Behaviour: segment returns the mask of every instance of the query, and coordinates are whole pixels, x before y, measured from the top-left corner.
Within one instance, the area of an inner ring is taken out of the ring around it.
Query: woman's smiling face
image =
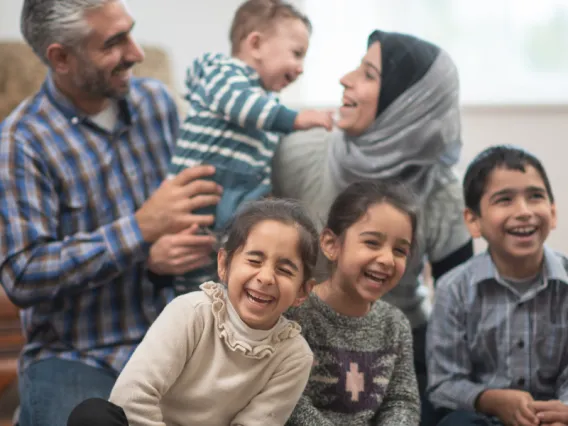
[[[341,129],[350,135],[356,136],[362,134],[374,121],[376,116],[381,85],[381,72],[382,68],[381,53],[381,44],[377,41],[370,46],[359,67],[343,76],[340,81],[344,88],[342,103],[339,113],[340,117],[336,125]]]

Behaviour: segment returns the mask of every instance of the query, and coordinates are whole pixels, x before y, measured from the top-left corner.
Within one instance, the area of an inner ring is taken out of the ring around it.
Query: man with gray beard
[[[215,173],[213,167],[203,166],[188,169],[171,180],[164,180],[179,123],[174,103],[161,82],[131,77],[131,67],[145,58],[141,49],[130,36],[134,22],[122,0],[24,0],[20,24],[24,38],[50,70],[40,91],[17,107],[0,126],[0,280],[11,301],[20,307],[26,344],[21,354],[19,376],[21,405],[20,426],[64,426],[71,410],[80,402],[91,397],[108,398],[115,379],[152,322],[175,294],[167,278],[202,267],[209,259],[214,238],[197,234],[198,227],[213,224],[214,217],[192,214],[192,210],[216,204],[222,189],[211,181],[202,179]]]

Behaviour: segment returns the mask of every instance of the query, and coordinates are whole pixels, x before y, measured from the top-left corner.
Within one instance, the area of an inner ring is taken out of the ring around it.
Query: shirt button
[[[71,123],[73,124],[77,124],[79,123],[79,119],[78,117],[74,117],[71,119]]]
[[[525,380],[522,376],[521,378],[519,378],[517,382],[519,386],[524,386],[525,382]]]
[[[522,349],[523,349],[525,345],[523,340],[519,340],[518,345],[519,348]]]

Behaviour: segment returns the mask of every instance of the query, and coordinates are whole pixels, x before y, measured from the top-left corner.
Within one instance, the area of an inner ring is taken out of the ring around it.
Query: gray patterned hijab
[[[395,179],[409,185],[423,200],[437,183],[445,183],[454,174],[453,166],[458,162],[462,145],[459,104],[459,86],[457,70],[449,55],[435,45],[408,35],[375,31],[369,38],[368,46],[376,42],[381,42],[382,69],[381,90],[378,101],[377,118],[362,135],[351,136],[339,131],[332,135],[329,158],[331,173],[341,189],[355,181],[362,180]]]

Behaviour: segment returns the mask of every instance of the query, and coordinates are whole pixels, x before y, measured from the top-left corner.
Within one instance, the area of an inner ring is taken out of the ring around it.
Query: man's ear
[[[292,306],[297,307],[304,303],[305,301],[309,296],[313,288],[316,283],[315,279],[312,278],[307,281],[301,286],[299,290],[296,298]]]
[[[70,70],[70,63],[72,56],[69,51],[65,47],[58,43],[53,43],[47,47],[46,53],[46,57],[48,62],[50,66],[56,73],[61,74],[67,74]]]
[[[464,220],[472,238],[476,239],[481,237],[481,226],[479,218],[479,215],[469,208],[465,208],[464,213]]]
[[[331,262],[335,262],[337,259],[339,251],[339,238],[328,228],[324,228],[320,236],[320,247],[322,252],[327,259]]]
[[[227,283],[228,274],[227,273],[227,264],[226,266],[227,258],[227,253],[225,249],[221,248],[218,253],[217,256],[218,271],[218,275],[222,283]]]

